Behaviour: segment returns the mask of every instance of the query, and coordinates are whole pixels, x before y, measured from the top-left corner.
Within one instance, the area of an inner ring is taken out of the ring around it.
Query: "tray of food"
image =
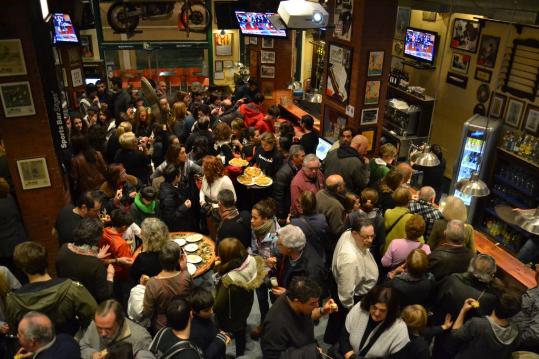
[[[262,175],[262,171],[260,168],[254,167],[247,167],[243,173],[251,177],[258,177],[258,176]]]
[[[183,247],[184,253],[186,254],[188,265],[188,270],[193,277],[197,277],[205,273],[212,267],[215,260],[215,243],[208,237],[198,233],[190,232],[172,232],[169,236],[171,240],[173,240],[178,243],[181,238],[184,242]]]
[[[249,165],[249,162],[246,160],[239,158],[234,158],[229,161],[229,165],[236,167],[245,167]]]
[[[246,174],[243,174],[237,177],[237,181],[241,184],[248,186],[254,185],[254,177],[250,176]]]
[[[267,187],[272,185],[273,181],[271,178],[264,175],[262,175],[260,176],[255,178],[254,183],[255,181],[255,185],[262,187]]]

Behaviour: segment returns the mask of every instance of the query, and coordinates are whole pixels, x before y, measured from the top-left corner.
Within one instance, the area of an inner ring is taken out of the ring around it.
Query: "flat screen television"
[[[270,17],[277,14],[268,12],[266,13],[257,12],[235,11],[235,15],[239,25],[240,30],[243,35],[254,36],[264,36],[286,38],[287,36],[286,30],[282,29],[278,29],[270,22]]]
[[[53,27],[54,27],[53,44],[64,43],[78,43],[78,39],[74,28],[69,15],[61,13],[56,13],[52,15]]]
[[[404,45],[404,56],[416,60],[416,61],[432,65],[434,64],[438,43],[438,33],[409,27],[406,30]]]

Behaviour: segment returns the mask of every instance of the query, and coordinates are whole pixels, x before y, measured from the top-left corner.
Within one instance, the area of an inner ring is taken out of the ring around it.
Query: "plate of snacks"
[[[244,172],[244,174],[246,174],[249,176],[253,177],[257,177],[261,175],[262,175],[262,171],[260,168],[254,167],[247,167]]]
[[[191,255],[187,255],[187,262],[189,263],[196,264],[202,262],[202,257],[198,256],[200,255],[189,254]]]
[[[243,159],[239,158],[234,158],[229,161],[229,165],[236,167],[245,167],[249,165],[249,162]]]
[[[242,184],[246,186],[250,186],[254,184],[254,179],[253,177],[246,174],[243,174],[237,177],[237,181],[241,184]]]
[[[258,176],[260,177],[255,178],[255,184],[258,186],[263,187],[267,187],[272,185],[273,181],[271,178],[264,175]]]
[[[186,241],[189,243],[192,243],[197,242],[203,239],[203,235],[201,234],[192,234],[186,237]]]
[[[198,250],[199,246],[197,244],[193,243],[188,243],[190,244],[185,245],[184,250],[187,252],[196,252]]]

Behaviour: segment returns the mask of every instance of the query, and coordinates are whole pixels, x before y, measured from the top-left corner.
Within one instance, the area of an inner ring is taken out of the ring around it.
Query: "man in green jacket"
[[[47,271],[47,252],[43,245],[30,241],[16,245],[13,256],[16,266],[20,268],[28,278],[29,283],[7,295],[6,300],[6,319],[12,332],[16,332],[19,322],[26,313],[32,311],[38,311],[48,316],[53,322],[57,333],[64,333],[73,335],[81,328],[85,329],[90,324],[97,305],[96,301],[83,285],[70,279],[52,278]]]

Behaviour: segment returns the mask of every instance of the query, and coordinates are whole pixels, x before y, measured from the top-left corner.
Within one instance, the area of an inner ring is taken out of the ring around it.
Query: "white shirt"
[[[208,183],[205,176],[202,181],[202,185],[200,190],[199,197],[200,204],[203,205],[206,203],[205,197],[207,197],[211,200],[213,207],[218,207],[217,202],[217,198],[218,194],[221,190],[226,189],[231,190],[234,194],[234,199],[237,200],[235,190],[232,182],[229,177],[225,175],[225,176],[215,179],[211,186]]]
[[[333,255],[332,266],[332,272],[336,281],[337,285],[339,299],[345,308],[351,308],[354,304],[354,296],[363,296],[376,284],[379,274],[377,265],[373,256],[369,250],[360,247],[352,236],[352,232],[349,230],[342,234],[338,241]]]

